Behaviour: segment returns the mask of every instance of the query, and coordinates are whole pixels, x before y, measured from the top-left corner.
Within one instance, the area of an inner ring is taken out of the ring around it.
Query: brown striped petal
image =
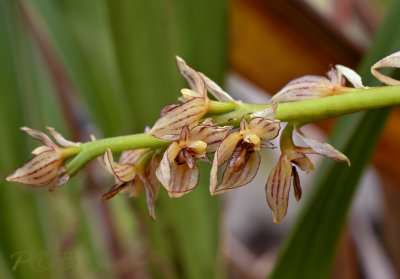
[[[289,193],[290,189],[292,172],[292,168],[291,163],[285,155],[282,155],[279,160],[277,165],[271,172],[268,178],[266,186],[266,193],[267,201],[272,211],[273,215],[273,222],[279,224],[282,219],[287,213],[288,201]]]
[[[169,104],[165,106],[164,106],[160,112],[160,116],[163,116],[164,115],[171,110],[176,107],[180,105],[178,104]],[[146,133],[150,131],[150,127],[148,130],[149,131],[145,131]]]
[[[171,166],[171,180],[167,188],[169,196],[172,198],[177,198],[182,196],[188,193],[196,187],[198,183],[199,179],[199,169],[196,163],[193,168],[189,168],[187,164],[178,165],[174,163]]]
[[[174,160],[181,150],[181,149],[180,145],[176,142],[172,142],[165,152],[156,171],[156,176],[157,178],[163,186],[167,188],[167,190],[169,189],[169,185],[171,180],[171,164],[174,163]]]
[[[28,128],[29,127],[21,127],[20,129],[25,132],[30,136],[41,141],[46,145],[54,149],[55,149],[58,147],[47,135],[40,131]]]
[[[207,89],[209,93],[211,93],[218,101],[225,102],[235,102],[235,100],[217,84],[212,80],[202,73],[198,72],[200,73],[198,73],[204,82]]]
[[[242,136],[237,132],[233,132],[226,137],[221,143],[218,148],[215,154],[210,174],[210,195],[214,195],[218,186],[218,168],[223,164],[230,158],[241,139],[242,141]]]
[[[290,82],[275,95],[271,98],[281,103],[286,102],[291,102],[304,100],[317,98],[331,95],[337,93],[345,92],[345,90],[339,85],[330,81],[330,80],[324,77],[308,75],[301,77],[295,79]]]
[[[137,173],[137,169],[134,165],[130,164],[120,164],[116,162],[114,162],[112,153],[110,149],[107,149],[105,154],[104,157],[104,162],[107,168],[116,178],[117,179],[122,182],[129,182],[136,178]]]
[[[190,131],[190,138],[192,141],[199,140],[203,141],[207,143],[206,153],[208,153],[215,152],[220,142],[225,138],[227,134],[232,128],[232,126],[222,126],[224,127],[205,125],[199,125],[195,127]]]
[[[261,140],[271,140],[277,137],[279,133],[280,129],[280,121],[276,120],[266,119],[268,118],[255,117],[257,118],[254,118],[249,121],[249,125],[252,132],[261,138]]]
[[[171,141],[179,139],[182,129],[186,124],[190,128],[194,127],[203,116],[207,113],[208,107],[206,100],[202,98],[194,98],[173,108],[158,119],[148,134],[152,136],[161,140],[167,141]]]
[[[261,158],[259,152],[252,152],[248,158],[244,165],[239,171],[235,171],[233,167],[228,164],[226,166],[222,177],[222,181],[218,184],[215,190],[212,194],[220,194],[238,187],[243,186],[249,183],[253,180],[257,173],[260,164]]]
[[[378,80],[387,85],[400,85],[400,81],[393,78],[378,71],[377,69],[384,68],[400,68],[400,51],[398,51],[382,59],[376,63],[371,67],[371,72]]]
[[[240,126],[240,131],[244,131],[249,129],[250,127],[246,119],[244,117],[241,119]]]
[[[181,132],[179,142],[182,146],[189,141],[190,137],[190,133],[189,126],[186,124],[185,124],[182,129]]]
[[[49,185],[53,183],[57,179],[59,172],[59,170],[63,163],[60,155],[55,151],[45,151],[37,155],[19,168],[5,179],[8,181],[18,182],[33,186],[38,187]]]
[[[183,76],[192,90],[197,93],[197,97],[203,97],[206,95],[206,91],[204,83],[197,71],[188,66],[184,60],[178,56],[175,56],[176,60],[177,66],[181,75]]]
[[[315,139],[306,137],[301,131],[299,128],[296,128],[296,132],[299,137],[303,140],[305,144],[309,146],[313,151],[312,153],[313,153],[325,156],[333,159],[340,162],[346,162],[349,166],[350,164],[349,158],[329,144],[327,143],[322,143]]]
[[[217,159],[218,165],[218,167],[228,160],[235,149],[237,145],[242,138],[242,137],[238,132],[234,132],[230,134],[222,141],[217,150],[216,153],[214,160]]]

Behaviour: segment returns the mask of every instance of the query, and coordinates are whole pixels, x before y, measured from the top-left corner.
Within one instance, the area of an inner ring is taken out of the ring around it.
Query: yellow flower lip
[[[261,141],[260,137],[252,133],[248,133],[248,134],[243,135],[243,139],[244,141],[253,145],[255,150],[259,150],[260,149]]]
[[[201,140],[195,140],[197,141],[193,141],[187,144],[187,147],[194,152],[198,154],[206,153],[205,152],[207,147],[207,143]]]

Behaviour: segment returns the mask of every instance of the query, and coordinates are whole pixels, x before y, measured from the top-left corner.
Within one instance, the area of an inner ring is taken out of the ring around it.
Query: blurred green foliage
[[[72,139],[75,130],[91,132],[99,137],[139,132],[156,120],[163,105],[175,102],[185,84],[176,69],[174,55],[180,55],[195,68],[207,73],[220,83],[223,79],[227,64],[227,1],[195,0],[186,1],[64,0],[60,1],[42,0],[23,1],[1,0],[0,5],[0,127],[2,131],[0,170],[2,180],[0,190],[0,214],[2,222],[0,233],[0,278],[125,278],[131,275],[140,277],[140,272],[150,272],[153,277],[168,278],[213,278],[222,273],[217,264],[218,250],[218,199],[209,197],[207,177],[203,179],[193,195],[172,201],[162,190],[156,206],[157,222],[150,221],[143,205],[143,196],[133,200],[121,195],[106,203],[99,201],[99,194],[113,183],[100,172],[95,172],[94,181],[101,180],[102,190],[87,184],[93,182],[89,168],[88,176],[81,174],[57,192],[49,193],[14,184],[3,182],[3,178],[27,159],[27,154],[37,144],[17,130],[22,125],[41,130],[48,124]],[[68,82],[66,91],[73,100],[73,116],[64,114],[67,104],[62,102],[62,92],[45,54],[29,24],[33,24],[47,40],[47,47],[55,54],[57,66],[61,68],[64,81]],[[28,24],[21,11],[34,21]]]

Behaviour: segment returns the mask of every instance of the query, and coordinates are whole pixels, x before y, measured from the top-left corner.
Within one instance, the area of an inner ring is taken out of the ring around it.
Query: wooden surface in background
[[[276,93],[288,82],[294,78],[307,74],[324,75],[329,69],[330,65],[341,64],[356,69],[363,51],[350,42],[325,20],[308,8],[300,5],[300,1],[248,0],[232,0],[230,15],[231,24],[230,35],[230,58],[231,68],[257,86],[272,94]],[[400,111],[397,107],[388,120],[377,148],[373,156],[373,162],[380,172],[390,179],[395,187],[400,190],[400,164],[396,163],[400,154]],[[332,274],[332,278],[359,278],[359,273],[355,258],[354,248],[349,238],[344,233],[338,255],[338,259]],[[329,120],[317,123],[318,127],[328,133],[335,120]],[[398,247],[390,250],[392,257],[396,262],[396,267],[400,266]],[[386,240],[393,236],[391,226],[386,226]],[[398,232],[399,225],[397,221],[394,232]],[[353,261],[354,265],[343,265],[349,261]],[[398,199],[390,204],[398,204]],[[346,266],[346,270],[342,269]]]
[[[280,1],[272,0],[232,0],[230,14],[231,27],[230,32],[230,61],[232,69],[259,87],[272,94],[278,92],[286,83],[295,78],[306,74],[325,75],[331,65],[340,64],[356,69],[362,55],[362,50],[356,46],[342,35],[324,19],[306,6],[300,5],[301,1],[285,0]],[[400,110],[396,108],[387,122],[386,126],[377,149],[373,157],[373,162],[380,171],[384,172],[400,185],[400,166],[397,162],[397,158],[400,157]],[[334,120],[329,120],[316,123],[323,131],[329,132]]]

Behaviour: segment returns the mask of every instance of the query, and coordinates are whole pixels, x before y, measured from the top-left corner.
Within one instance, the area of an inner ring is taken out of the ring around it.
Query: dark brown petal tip
[[[107,192],[101,196],[101,200],[107,200],[113,197],[123,189],[126,187],[127,183],[122,183],[124,184],[119,184],[115,185]]]
[[[298,202],[301,198],[302,194],[302,189],[301,187],[299,175],[295,166],[292,166],[292,174],[294,190],[295,197]]]

